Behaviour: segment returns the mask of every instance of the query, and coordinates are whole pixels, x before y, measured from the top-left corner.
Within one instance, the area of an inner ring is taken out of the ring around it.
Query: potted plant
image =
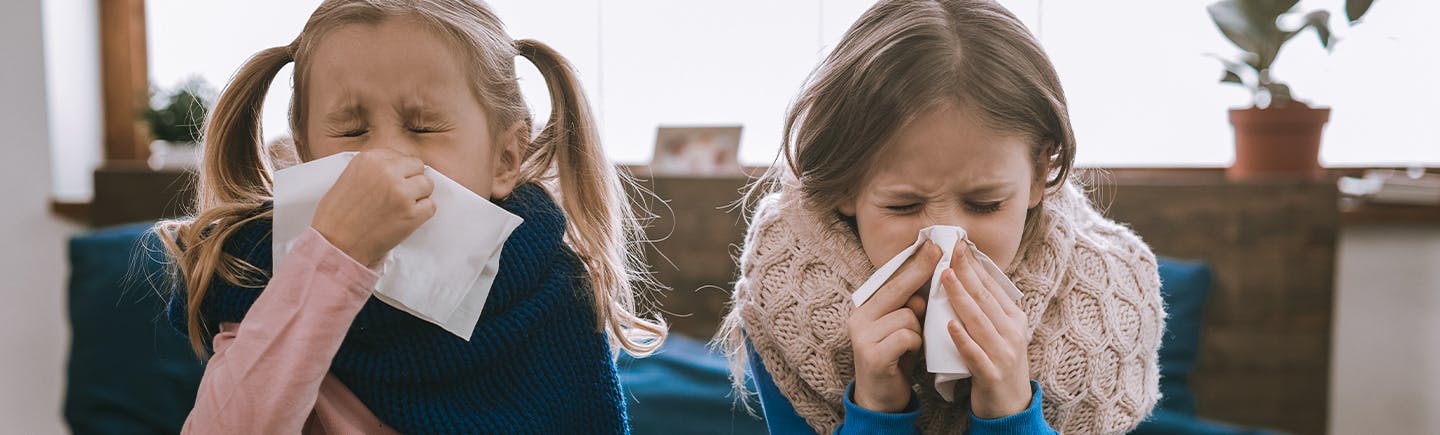
[[[1301,33],[1313,29],[1325,49],[1330,50],[1336,40],[1329,27],[1330,11],[1292,12],[1299,0],[1222,0],[1208,6],[1209,15],[1225,37],[1242,51],[1237,58],[1218,57],[1225,69],[1221,82],[1242,85],[1252,92],[1253,107],[1230,109],[1230,120],[1236,133],[1236,158],[1227,175],[1233,179],[1248,179],[1284,176],[1320,177],[1323,173],[1318,159],[1322,130],[1329,118],[1330,108],[1312,106],[1294,98],[1289,87],[1272,75],[1271,68],[1284,44]],[[1348,22],[1353,25],[1369,10],[1373,0],[1347,0],[1345,5]],[[1280,19],[1299,17],[1299,24],[1282,28]]]
[[[148,164],[153,169],[171,168],[186,169],[198,166],[199,160],[199,152],[197,144],[203,133],[203,126],[210,106],[209,89],[201,79],[191,79],[163,96],[159,91],[152,92],[152,105],[142,111],[141,116],[149,128],[152,139]]]

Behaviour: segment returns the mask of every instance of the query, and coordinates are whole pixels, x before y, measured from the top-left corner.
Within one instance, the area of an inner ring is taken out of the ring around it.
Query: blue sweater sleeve
[[[874,412],[854,404],[851,398],[854,386],[852,382],[847,388],[844,397],[844,405],[845,415],[841,425],[834,431],[837,435],[860,434],[919,434],[915,424],[920,414],[917,398],[912,395],[909,407],[903,412],[895,414]],[[767,426],[771,434],[814,434],[813,430],[796,412],[793,407],[783,395],[764,366],[763,362],[758,354],[750,349],[749,354],[750,369],[759,395]]]
[[[1057,433],[1044,419],[1042,405],[1043,391],[1037,381],[1030,381],[1032,389],[1032,397],[1029,405],[1023,412],[995,419],[984,419],[971,414],[968,433],[974,435],[985,434],[1008,435],[1048,435]]]
[[[750,369],[761,403],[768,429],[771,434],[813,434],[814,432],[783,395],[764,366],[762,358],[747,344]],[[836,429],[835,434],[855,434],[866,433],[889,434],[918,434],[915,424],[920,414],[919,401],[913,396],[909,407],[903,413],[891,414],[871,411],[854,404],[852,398],[854,385],[853,381],[847,388],[844,398],[845,416],[841,426]],[[1039,384],[1032,380],[1031,385],[1033,393],[1029,407],[1020,413],[995,419],[983,419],[971,414],[968,433],[974,435],[996,434],[1005,435],[1047,435],[1056,433],[1044,419],[1041,405],[1043,392]]]

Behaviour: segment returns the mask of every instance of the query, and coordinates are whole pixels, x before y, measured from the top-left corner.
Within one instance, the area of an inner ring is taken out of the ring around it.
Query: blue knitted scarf
[[[628,433],[624,403],[607,338],[597,330],[589,284],[577,256],[563,242],[566,219],[546,191],[531,183],[517,188],[500,206],[525,219],[504,244],[498,274],[470,342],[371,297],[355,319],[331,364],[331,370],[382,422],[404,433]],[[241,321],[262,290],[240,287],[217,277],[201,306],[207,330],[216,332],[220,323]],[[268,272],[272,271],[271,221],[258,219],[235,233],[225,244],[225,250]],[[186,298],[177,293],[167,308],[172,326],[185,333]]]

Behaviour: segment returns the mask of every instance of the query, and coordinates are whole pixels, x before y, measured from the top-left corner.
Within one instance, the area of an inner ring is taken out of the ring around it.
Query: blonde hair
[[[641,317],[635,310],[636,287],[656,285],[626,243],[642,236],[624,187],[631,179],[617,172],[601,150],[594,119],[573,67],[549,46],[534,40],[512,40],[487,4],[472,0],[327,0],[311,15],[300,35],[290,45],[262,50],[245,62],[221,95],[206,125],[194,217],[163,222],[156,228],[187,290],[187,332],[196,355],[205,357],[204,339],[215,331],[206,331],[200,310],[210,284],[216,276],[240,286],[260,287],[265,272],[223,251],[224,242],[246,223],[273,215],[262,206],[272,198],[272,160],[261,141],[260,108],[271,82],[282,67],[295,61],[294,90],[288,117],[299,157],[311,158],[305,142],[305,88],[313,50],[328,33],[344,25],[375,23],[394,17],[414,18],[453,43],[467,61],[472,90],[487,109],[493,131],[506,131],[517,123],[527,132],[531,131],[531,116],[518,87],[513,58],[520,55],[531,61],[544,76],[552,101],[551,115],[542,132],[525,147],[518,183],[537,182],[557,198],[568,220],[565,239],[583,263],[590,280],[598,330],[606,332],[612,346],[636,355],[650,354],[663,342],[668,330],[663,320]]]
[[[1012,13],[992,0],[884,0],[872,6],[850,27],[824,61],[813,72],[787,114],[780,157],[785,165],[776,165],[752,185],[746,196],[748,204],[778,189],[788,172],[807,201],[819,209],[831,209],[857,194],[871,163],[893,135],[911,120],[941,102],[952,102],[977,111],[987,126],[1007,133],[1020,134],[1029,141],[1037,178],[1045,174],[1047,187],[1055,189],[1067,179],[1073,163],[1075,144],[1065,97],[1055,70],[1037,40]]]

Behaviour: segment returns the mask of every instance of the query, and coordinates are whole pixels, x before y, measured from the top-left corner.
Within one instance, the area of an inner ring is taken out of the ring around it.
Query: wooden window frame
[[[98,0],[100,17],[103,112],[105,138],[104,157],[106,162],[122,161],[143,162],[149,157],[149,132],[137,115],[149,104],[148,54],[147,50],[145,0]]]

